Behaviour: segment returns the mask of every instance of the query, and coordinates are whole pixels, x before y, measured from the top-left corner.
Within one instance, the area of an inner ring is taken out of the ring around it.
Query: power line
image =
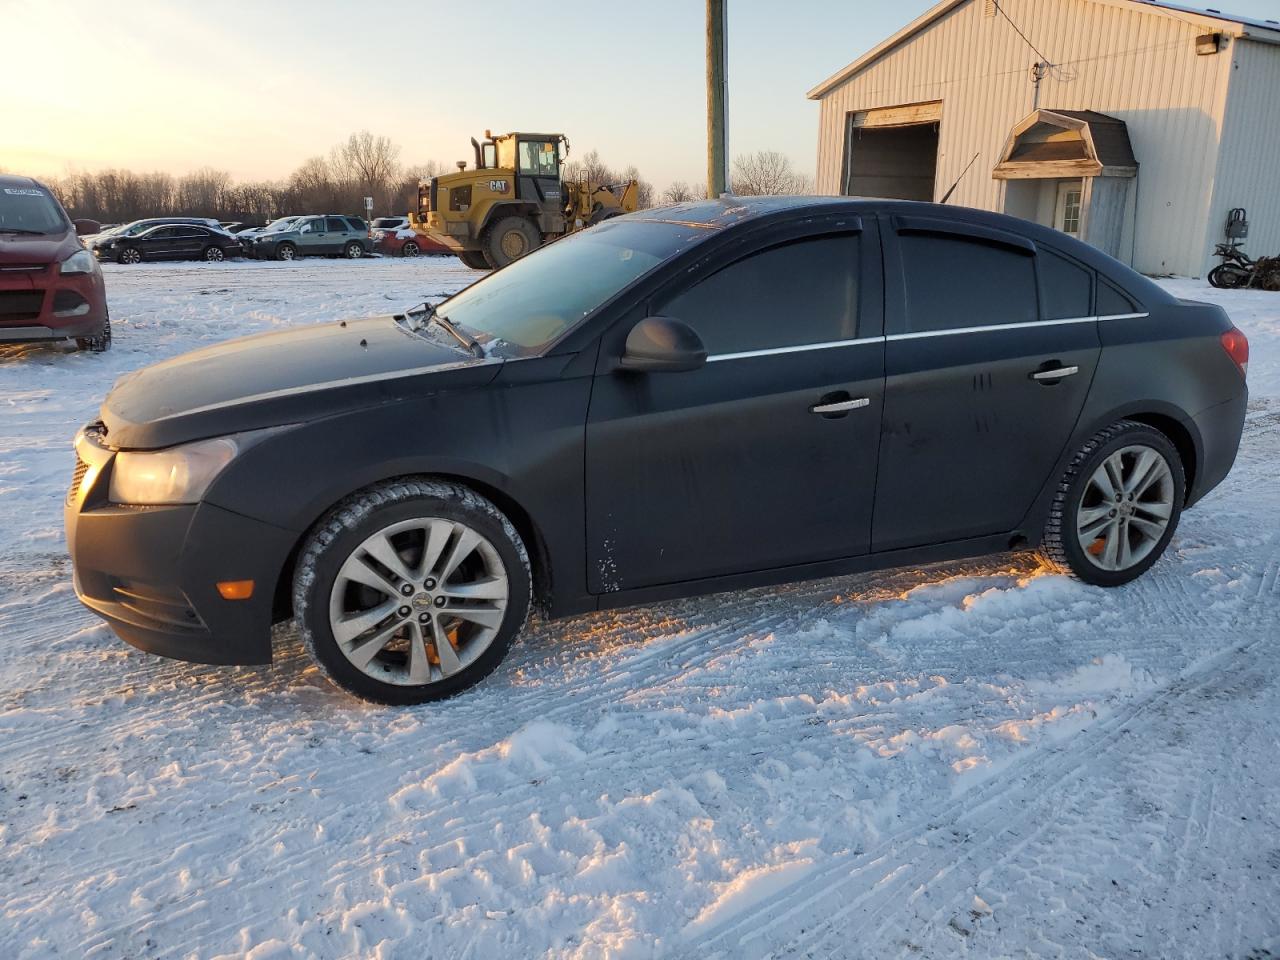
[[[1029,39],[1026,35],[1006,12],[1000,4],[998,0],[993,0],[994,7],[1004,18],[1021,38],[1037,55],[1044,63],[1051,63],[1048,57],[1043,54]]]

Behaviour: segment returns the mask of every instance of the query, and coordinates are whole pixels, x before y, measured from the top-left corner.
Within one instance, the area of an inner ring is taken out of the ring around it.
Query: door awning
[[[1138,167],[1124,120],[1092,111],[1038,109],[1013,126],[993,175],[995,179],[1040,179],[1108,176],[1135,177]]]

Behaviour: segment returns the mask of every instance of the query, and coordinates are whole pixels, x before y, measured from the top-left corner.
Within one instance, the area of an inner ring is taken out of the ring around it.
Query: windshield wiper
[[[20,228],[0,226],[0,233],[30,235],[45,235],[44,231]]]
[[[484,359],[485,353],[479,341],[462,330],[451,321],[437,313],[434,306],[428,302],[424,302],[418,307],[406,311],[405,316],[407,320],[411,320],[410,329],[416,331],[420,330],[427,322],[434,322],[456,339],[462,346],[479,359]]]

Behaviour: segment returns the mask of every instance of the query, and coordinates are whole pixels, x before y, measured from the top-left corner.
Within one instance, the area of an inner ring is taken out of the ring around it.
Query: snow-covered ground
[[[60,524],[72,435],[120,373],[201,344],[260,330],[390,310],[449,293],[475,276],[452,259],[107,267],[117,346],[104,356],[25,347],[0,352],[0,958],[371,957],[390,958],[663,957],[1274,957],[1280,952],[1280,294],[1214,292],[1198,282],[1168,281],[1179,296],[1220,300],[1251,338],[1253,399],[1239,460],[1228,481],[1187,515],[1167,557],[1135,585],[1102,592],[1045,572],[1028,555],[962,562],[712,597],[533,626],[492,679],[455,701],[402,710],[365,706],[332,690],[305,660],[294,632],[282,629],[273,667],[228,669],[177,663],[131,651],[73,599]]]

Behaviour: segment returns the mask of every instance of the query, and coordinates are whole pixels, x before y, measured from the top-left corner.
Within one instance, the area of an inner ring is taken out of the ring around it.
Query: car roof
[[[43,185],[31,177],[0,173],[0,187],[24,188],[39,187]]]

